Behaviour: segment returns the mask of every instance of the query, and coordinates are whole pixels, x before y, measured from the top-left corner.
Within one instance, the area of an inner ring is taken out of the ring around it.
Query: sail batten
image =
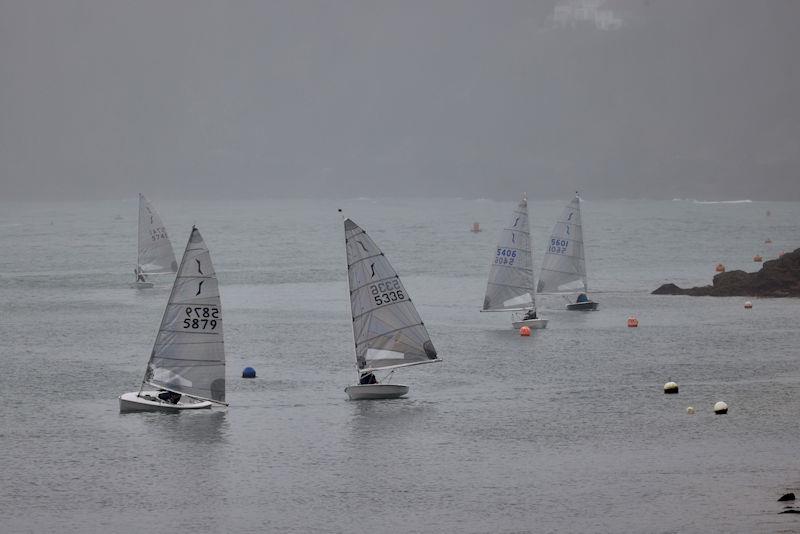
[[[570,289],[577,289],[574,282],[580,282],[584,291],[588,289],[584,251],[580,205],[580,197],[576,194],[569,204],[564,208],[552,230],[541,268],[537,290],[541,292],[555,292],[571,285]]]
[[[144,195],[139,193],[138,241],[137,262],[137,272],[144,274],[164,274],[175,273],[178,269],[174,252],[165,227],[159,215]]]
[[[222,311],[218,283],[208,249],[199,231],[193,227],[170,295],[145,373],[144,383],[199,399],[225,404],[225,360]]]
[[[401,280],[383,253],[366,232],[350,219],[346,219],[344,223],[353,334],[357,367],[360,371],[385,369],[438,361],[437,354],[424,325]]]
[[[532,247],[531,246],[527,200],[524,196],[513,212],[508,225],[504,227],[500,234],[489,275],[482,311],[513,311],[521,309],[535,309],[535,300]]]

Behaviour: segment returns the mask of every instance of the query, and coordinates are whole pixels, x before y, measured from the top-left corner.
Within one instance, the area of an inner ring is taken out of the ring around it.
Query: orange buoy
[[[725,272],[725,267],[723,264],[719,263],[716,266],[715,271],[719,273]]]
[[[481,231],[480,226],[478,222],[474,222],[472,226],[471,232],[476,233],[482,232]]]
[[[761,262],[763,261],[763,257],[760,255],[756,255],[753,257],[753,261],[756,262]]]
[[[750,301],[746,301],[744,304],[744,308],[747,309],[752,309],[753,306],[751,302]]]
[[[634,316],[632,315],[628,317],[627,322],[627,326],[630,327],[638,327],[639,321],[638,323],[638,319]]]
[[[531,329],[527,326],[522,326],[519,330],[520,335],[526,337],[531,335]]]

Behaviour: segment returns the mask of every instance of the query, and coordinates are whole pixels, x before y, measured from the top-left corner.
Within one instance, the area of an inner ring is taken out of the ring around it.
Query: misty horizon
[[[526,190],[532,200],[566,200],[575,191],[595,199],[800,200],[800,76],[794,56],[800,42],[794,26],[800,15],[800,3],[725,1],[574,0],[489,3],[444,0],[428,3],[361,3],[139,2],[66,1],[0,2],[0,198],[6,200],[128,199],[140,191],[152,198],[262,198],[455,197],[509,200]]]

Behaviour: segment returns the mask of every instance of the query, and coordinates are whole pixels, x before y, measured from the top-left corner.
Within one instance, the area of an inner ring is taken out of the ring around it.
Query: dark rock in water
[[[785,501],[791,501],[795,500],[795,494],[792,492],[785,494],[777,500],[780,502]]]
[[[758,272],[750,273],[739,270],[720,273],[714,276],[712,285],[683,289],[671,283],[660,286],[651,294],[660,295],[720,296],[779,297],[800,297],[800,248],[790,253],[786,253],[778,259],[766,261]]]
[[[782,514],[800,514],[800,510],[794,509],[787,509],[778,513]]]

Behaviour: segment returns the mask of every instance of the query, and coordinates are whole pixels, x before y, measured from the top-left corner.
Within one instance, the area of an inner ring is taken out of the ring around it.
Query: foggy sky
[[[789,0],[561,0],[557,2],[437,0],[386,1],[56,0],[0,0],[0,199],[122,198],[141,192],[158,197],[264,197],[453,196],[507,199],[527,190],[532,198],[568,198],[574,189],[594,198],[800,199],[800,73],[798,69],[800,2]]]

